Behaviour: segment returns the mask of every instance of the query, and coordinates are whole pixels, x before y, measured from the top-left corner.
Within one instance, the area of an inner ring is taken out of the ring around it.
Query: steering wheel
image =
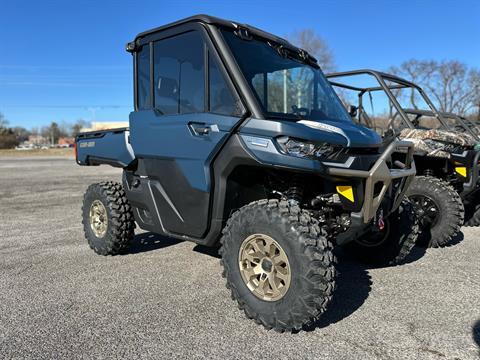
[[[309,109],[304,107],[297,107],[296,105],[292,105],[291,107],[292,109],[292,113],[296,115],[303,116],[307,115],[309,113]]]

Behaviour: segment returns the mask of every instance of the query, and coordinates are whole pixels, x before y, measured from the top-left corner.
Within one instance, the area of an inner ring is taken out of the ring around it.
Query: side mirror
[[[349,105],[347,110],[349,114],[352,118],[355,118],[357,115],[358,111],[358,107],[357,107],[353,105]]]

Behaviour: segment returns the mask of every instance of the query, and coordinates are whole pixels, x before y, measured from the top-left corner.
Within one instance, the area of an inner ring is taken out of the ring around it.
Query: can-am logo
[[[88,142],[81,142],[79,145],[80,148],[84,148],[86,147],[90,148],[91,147],[95,147],[95,141],[92,141]]]

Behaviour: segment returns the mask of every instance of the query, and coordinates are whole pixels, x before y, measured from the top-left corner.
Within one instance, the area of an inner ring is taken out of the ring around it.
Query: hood
[[[296,122],[311,129],[318,130],[322,132],[338,134],[345,139],[347,147],[374,147],[382,144],[382,138],[374,131],[366,127],[354,123],[333,121],[322,121],[322,122],[307,120],[301,120]]]
[[[246,135],[272,137],[285,136],[293,137],[301,140],[317,142],[326,142],[335,145],[354,148],[363,147],[380,147],[382,144],[382,138],[375,132],[363,126],[357,125],[353,122],[339,121],[320,121],[302,120],[294,121],[271,119],[260,119],[250,118],[241,127],[240,132]]]
[[[438,142],[466,147],[472,147],[476,145],[475,139],[470,134],[449,131],[432,129],[403,129],[398,137],[403,140],[407,140],[414,143],[415,149],[426,152],[428,156],[450,158],[450,153],[445,148],[445,146],[441,146]]]

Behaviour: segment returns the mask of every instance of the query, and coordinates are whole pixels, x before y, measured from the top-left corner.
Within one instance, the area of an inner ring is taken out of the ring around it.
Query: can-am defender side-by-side
[[[86,238],[94,251],[103,255],[114,255],[125,249],[133,236],[135,222],[144,230],[209,246],[221,245],[220,254],[228,289],[246,315],[267,328],[282,331],[294,331],[315,320],[325,309],[335,289],[335,261],[331,246],[357,239],[359,254],[385,264],[395,264],[406,256],[416,241],[418,226],[413,207],[403,196],[415,174],[412,143],[392,139],[387,145],[376,132],[353,123],[313,57],[282,39],[253,27],[203,15],[189,18],[139,34],[126,48],[134,57],[135,111],[130,114],[129,128],[80,134],[76,140],[77,163],[81,165],[109,164],[123,169],[122,184],[107,182],[91,185],[85,194],[83,206],[83,221]]]
[[[480,192],[478,191],[479,187],[477,186],[475,191],[469,192],[464,192],[457,182],[456,187],[463,195],[462,198],[464,203],[465,213],[464,226],[471,227],[480,226]],[[467,119],[459,115],[451,113],[441,112],[441,115],[450,127],[452,131],[468,134],[474,138],[476,142],[474,149],[478,152],[480,149],[480,134],[477,126]],[[406,109],[407,114],[412,115],[412,122],[420,124],[421,122],[425,123],[431,119],[435,119],[435,112],[416,109]],[[474,159],[478,165],[480,159]]]
[[[421,87],[411,82],[393,75],[371,70],[356,70],[326,75],[335,88],[356,92],[358,96],[358,105],[351,107],[351,113],[358,122],[376,130],[385,138],[396,137],[414,142],[415,146],[414,156],[418,174],[408,192],[408,196],[416,206],[422,231],[421,239],[430,246],[435,247],[448,244],[459,231],[464,221],[464,202],[473,197],[478,188],[477,184],[479,169],[478,162],[480,153],[474,150],[476,142],[472,136],[464,132],[458,132],[451,128],[424,92]],[[387,123],[380,124],[370,117],[364,107],[364,95],[372,99],[370,94],[375,92],[384,92],[394,111]],[[398,97],[401,89],[412,91],[429,107],[429,111],[433,115],[434,126],[430,123],[423,124],[418,121],[422,111],[401,106]],[[376,85],[367,87],[354,83],[365,76],[375,81]]]

